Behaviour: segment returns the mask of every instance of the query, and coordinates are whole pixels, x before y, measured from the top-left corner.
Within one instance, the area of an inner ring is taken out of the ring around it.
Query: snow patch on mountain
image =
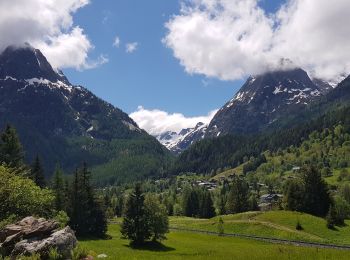
[[[194,126],[196,127],[183,129],[177,133],[177,132],[168,131],[159,135],[155,136],[159,142],[163,145],[169,150],[177,154],[178,154],[185,150],[191,145],[200,140],[204,138],[208,125],[201,122]]]

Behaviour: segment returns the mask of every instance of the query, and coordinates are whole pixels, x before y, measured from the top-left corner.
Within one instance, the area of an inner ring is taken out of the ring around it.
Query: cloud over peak
[[[305,68],[311,75],[329,80],[350,72],[350,20],[348,13],[350,9],[350,1],[346,0],[329,1],[325,0],[289,0],[274,14],[268,16],[258,4],[259,0],[188,0],[182,2],[182,7],[179,14],[172,17],[166,25],[168,32],[163,41],[166,46],[172,49],[175,56],[188,73],[195,73],[224,80],[237,80],[252,74],[259,74],[270,70],[279,69],[281,59],[290,59],[297,66]]]
[[[1,0],[0,3],[0,52],[9,45],[20,44],[26,42],[41,50],[53,66],[59,68],[71,67],[79,69],[85,69],[94,67],[106,62],[106,58],[102,57],[94,61],[89,60],[88,55],[89,51],[93,49],[93,45],[88,38],[83,29],[73,23],[73,14],[79,9],[87,5],[90,0],[62,0],[58,1],[48,0]]]
[[[191,128],[195,127],[198,122],[202,122],[208,124],[215,114],[216,114],[217,110],[211,111],[207,115],[203,116],[193,117],[187,117],[180,113],[169,113],[158,109],[148,110],[141,106],[139,106],[137,110],[129,115],[140,127],[146,130],[149,134],[154,135],[158,135],[167,131],[179,132],[183,129],[187,128]]]

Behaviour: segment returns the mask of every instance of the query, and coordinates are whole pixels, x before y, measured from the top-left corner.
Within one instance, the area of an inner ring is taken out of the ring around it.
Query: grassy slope
[[[301,213],[284,211],[273,211],[269,212],[251,212],[233,215],[223,216],[224,226],[225,233],[235,233],[253,235],[276,238],[295,240],[309,241],[327,243],[346,244],[350,244],[350,221],[346,221],[347,225],[343,227],[337,227],[337,230],[329,230],[326,226],[326,222],[324,219]],[[171,226],[178,227],[189,228],[213,231],[217,231],[218,217],[204,220],[180,217],[175,217],[170,220]],[[297,231],[295,228],[298,219],[304,229],[303,231]]]
[[[220,177],[224,177],[226,178],[230,175],[232,174],[241,175],[243,174],[243,166],[246,164],[244,163],[236,167],[231,169],[229,169],[218,174],[213,177],[212,179],[217,180],[221,179],[220,178]]]
[[[249,240],[234,238],[221,237],[210,235],[206,235],[182,232],[172,232],[168,235],[168,239],[160,246],[151,246],[140,249],[131,249],[127,240],[120,239],[119,225],[109,225],[109,233],[113,238],[109,240],[90,240],[80,241],[81,246],[93,251],[97,254],[107,254],[109,259],[304,259],[350,259],[350,252],[337,250],[309,248],[271,244]]]

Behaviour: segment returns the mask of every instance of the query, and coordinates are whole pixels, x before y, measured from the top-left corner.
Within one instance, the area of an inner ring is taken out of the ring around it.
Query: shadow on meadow
[[[174,251],[175,249],[176,248],[169,247],[157,241],[148,241],[141,245],[132,244],[126,245],[123,246],[136,250],[143,250],[161,252],[165,252]]]

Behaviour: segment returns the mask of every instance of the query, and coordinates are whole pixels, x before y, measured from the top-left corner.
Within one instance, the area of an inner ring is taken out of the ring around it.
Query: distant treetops
[[[15,129],[8,124],[0,136],[0,224],[10,222],[32,215],[49,218],[66,216],[68,224],[74,229],[78,236],[84,236],[89,235],[103,237],[107,230],[107,223],[104,205],[96,195],[91,182],[91,175],[85,162],[75,171],[73,180],[69,182],[65,177],[61,169],[58,165],[50,183],[45,180],[42,164],[38,155],[35,158],[31,166],[24,165],[24,152]]]
[[[20,142],[16,129],[10,125],[7,125],[4,130],[0,135],[0,163],[18,172],[22,172],[25,177],[28,177],[34,181],[40,188],[44,188],[46,186],[46,182],[42,165],[40,160],[39,155],[36,156],[33,163],[30,167],[26,166],[24,162],[24,153],[22,144]]]

